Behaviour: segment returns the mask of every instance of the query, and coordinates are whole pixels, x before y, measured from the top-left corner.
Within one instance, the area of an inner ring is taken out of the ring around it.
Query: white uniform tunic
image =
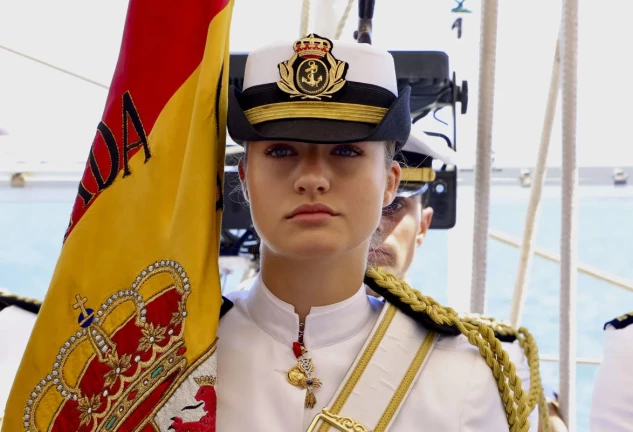
[[[37,315],[15,306],[10,306],[0,310],[0,419],[2,418],[11,388],[19,367],[24,352],[30,337]]]
[[[633,432],[633,324],[621,329],[616,329],[608,324],[605,334],[604,356],[595,383],[590,419],[590,427],[592,432]]]
[[[218,348],[218,405],[217,432],[243,431],[256,432],[305,432],[314,416],[323,408],[331,405],[331,399],[364,344],[376,322],[383,306],[381,302],[366,295],[364,286],[352,297],[340,303],[328,306],[312,308],[306,319],[304,343],[315,365],[313,376],[322,380],[322,387],[314,390],[317,402],[313,409],[304,408],[305,391],[288,383],[286,373],[297,363],[291,346],[298,338],[299,320],[292,306],[275,297],[257,277],[251,290],[234,292],[228,295],[235,305],[220,321]],[[507,420],[494,377],[476,348],[470,345],[464,336],[452,337],[441,337],[432,351],[420,375],[390,430],[395,432],[418,431],[471,432],[478,431],[485,432],[508,431]]]

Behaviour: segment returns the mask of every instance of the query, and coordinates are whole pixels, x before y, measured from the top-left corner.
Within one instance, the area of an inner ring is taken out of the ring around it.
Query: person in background
[[[430,187],[435,178],[435,172],[433,168],[433,160],[438,160],[448,166],[457,166],[457,154],[449,148],[443,138],[427,135],[414,124],[409,139],[397,159],[403,166],[403,173],[397,196],[391,204],[383,209],[383,215],[369,255],[370,264],[381,268],[400,279],[408,280],[408,272],[413,262],[418,248],[422,246],[432,222],[433,210],[429,205]],[[523,388],[527,391],[530,385],[530,368],[519,341],[501,341],[517,368],[517,373],[522,380]],[[547,399],[551,432],[565,432],[567,429],[558,414],[557,403],[552,399]],[[539,423],[539,410],[536,406],[529,417],[532,430],[543,431],[543,425]],[[484,321],[488,324],[503,327],[506,331],[511,328],[508,324],[495,322],[488,318],[471,315],[462,315],[466,318],[475,321]],[[372,290],[368,290],[368,294],[375,295]]]
[[[456,166],[456,154],[442,138],[428,135],[417,130],[415,123],[409,139],[396,159],[403,165],[402,179],[396,197],[392,203],[384,208],[380,224],[374,238],[369,257],[370,264],[380,267],[402,280],[408,280],[407,272],[413,261],[417,249],[422,245],[431,225],[434,210],[428,206],[430,193],[429,188],[437,175],[431,164],[435,158],[450,166]]]
[[[604,325],[605,334],[604,351],[603,359],[596,378],[590,416],[590,428],[592,432],[633,432],[633,312],[616,318]]]
[[[2,424],[2,420],[10,391],[35,322],[41,305],[37,300],[17,296],[4,289],[0,288],[0,348],[0,393],[0,428]]]

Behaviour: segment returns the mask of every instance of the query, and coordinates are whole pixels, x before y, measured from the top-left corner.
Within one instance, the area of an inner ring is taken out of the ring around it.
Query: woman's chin
[[[346,253],[350,248],[348,243],[339,238],[328,238],[329,236],[320,235],[318,236],[301,236],[288,237],[274,247],[277,253],[281,254],[293,259],[319,259],[331,257]]]
[[[304,259],[315,260],[334,257],[346,252],[346,250],[338,245],[326,244],[323,242],[317,242],[307,245],[298,245],[288,248],[288,257],[296,259]]]

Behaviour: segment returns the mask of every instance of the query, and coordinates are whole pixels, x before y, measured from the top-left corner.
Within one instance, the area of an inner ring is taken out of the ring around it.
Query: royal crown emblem
[[[170,398],[186,378],[198,385],[197,391],[190,389],[204,410],[197,422],[209,426],[204,431],[215,431],[215,410],[217,402],[214,387],[216,380],[212,375],[188,376],[193,371],[185,356],[186,349],[183,336],[187,313],[186,303],[192,289],[187,274],[179,263],[171,260],[156,261],[143,270],[131,285],[113,294],[95,308],[91,307],[92,300],[77,293],[72,309],[77,316],[77,329],[60,348],[51,369],[32,391],[25,407],[24,416],[24,432],[59,431],[97,432],[134,431],[152,432],[166,429],[165,425],[158,425],[159,412]],[[194,430],[180,427],[190,426],[177,417],[166,414],[173,422],[170,426],[177,431]],[[52,417],[47,413],[52,405],[58,407]],[[46,411],[38,410],[46,405]]]
[[[314,34],[296,41],[293,48],[295,53],[290,59],[279,64],[281,80],[277,82],[278,87],[292,98],[310,99],[321,100],[321,98],[329,98],[344,87],[346,82],[345,77],[348,67],[346,62],[337,60],[332,54],[333,45],[331,41]]]

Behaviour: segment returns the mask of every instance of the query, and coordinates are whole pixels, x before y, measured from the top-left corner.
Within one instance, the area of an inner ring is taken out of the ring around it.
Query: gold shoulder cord
[[[16,300],[21,302],[38,306],[42,306],[42,302],[38,300],[30,298],[19,296],[4,290],[0,289],[0,306],[4,305],[5,306],[9,306],[13,304],[2,300],[4,299],[11,299]]]
[[[464,321],[477,326],[483,324],[489,325],[494,330],[496,334],[503,336],[514,336],[518,341],[526,357],[530,372],[530,386],[527,398],[528,409],[530,414],[538,403],[539,409],[539,415],[541,422],[543,432],[550,432],[549,416],[548,409],[540,374],[538,351],[535,339],[528,330],[524,327],[516,329],[506,323],[498,321],[491,317],[486,317],[474,315],[461,315],[460,318]]]
[[[504,404],[510,432],[527,432],[529,428],[529,422],[527,418],[530,412],[526,395],[522,388],[520,378],[517,376],[515,366],[510,360],[507,352],[502,349],[501,342],[495,336],[494,331],[489,325],[483,324],[475,325],[461,319],[452,308],[444,307],[434,300],[413,289],[409,285],[380,269],[369,268],[366,275],[374,280],[376,284],[398,298],[404,303],[410,306],[413,311],[427,314],[437,325],[449,325],[455,327],[465,336],[472,345],[476,346],[490,368],[497,383],[500,395]]]

